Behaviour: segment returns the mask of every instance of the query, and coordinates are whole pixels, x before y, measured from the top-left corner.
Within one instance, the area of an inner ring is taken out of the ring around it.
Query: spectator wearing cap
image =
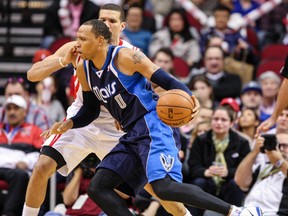
[[[259,81],[262,91],[262,102],[260,106],[260,122],[262,122],[267,119],[272,115],[273,111],[275,108],[276,100],[280,87],[281,83],[281,79],[280,78],[275,72],[271,71],[266,71],[259,76]]]
[[[220,102],[220,106],[223,106],[230,110],[233,114],[233,127],[230,129],[237,133],[243,137],[248,141],[250,146],[252,145],[252,139],[247,135],[236,129],[237,127],[238,129],[238,124],[237,119],[238,121],[238,115],[240,111],[240,107],[236,99],[229,97],[230,98],[225,98]]]
[[[246,109],[246,108],[255,110],[256,111],[258,115],[260,115],[260,111],[259,109],[262,102],[262,91],[261,87],[258,82],[254,81],[251,81],[244,85],[241,91],[241,103],[242,109]]]
[[[235,205],[241,205],[244,197],[243,193],[233,180],[236,169],[242,160],[250,151],[250,149],[248,141],[233,130],[232,131],[234,114],[231,110],[224,106],[220,106],[215,109],[212,116],[211,127],[212,129],[205,133],[199,136],[197,136],[192,145],[192,146],[188,161],[189,167],[189,174],[191,179],[191,183],[200,187],[205,191],[216,196],[225,201],[228,201]],[[188,207],[192,215],[203,215],[203,210]]]
[[[6,181],[9,185],[7,198],[5,200],[2,209],[0,209],[1,215],[21,215],[25,197],[26,190],[29,178],[29,174],[36,162],[39,155],[39,151],[43,140],[40,135],[42,131],[40,128],[32,124],[25,122],[28,107],[25,99],[19,95],[12,95],[5,100],[4,107],[7,119],[7,123],[1,122],[0,125],[0,180]]]
[[[34,103],[30,102],[29,94],[27,88],[27,86],[23,78],[12,77],[7,80],[4,91],[5,99],[13,95],[18,95],[22,96],[25,100],[27,104],[27,113],[26,117],[25,122],[30,123],[36,125],[42,129],[43,131],[48,130],[50,126],[49,119],[45,111],[37,105]],[[0,122],[7,122],[6,110],[4,106],[0,107]]]

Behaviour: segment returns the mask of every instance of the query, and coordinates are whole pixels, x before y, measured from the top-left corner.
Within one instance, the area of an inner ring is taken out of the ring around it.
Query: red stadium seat
[[[284,60],[286,57],[288,53],[288,45],[280,44],[270,44],[266,46],[265,46],[261,52],[261,60],[265,61],[269,59],[273,59]]]
[[[267,71],[272,71],[279,75],[280,71],[283,66],[284,62],[284,60],[267,60],[263,61],[263,59],[258,66],[257,68],[256,77],[258,77],[263,73]]]
[[[178,57],[174,57],[173,62],[174,71],[175,75],[181,78],[186,78],[188,76],[189,72],[189,67],[188,65],[182,58]]]
[[[7,182],[3,180],[0,180],[0,190],[7,190],[9,186]]]

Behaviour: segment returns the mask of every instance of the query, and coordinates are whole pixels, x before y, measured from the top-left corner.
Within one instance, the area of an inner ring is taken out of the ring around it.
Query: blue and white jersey
[[[109,111],[114,118],[119,122],[125,131],[135,123],[140,118],[150,111],[155,110],[158,97],[152,90],[150,82],[143,76],[139,73],[135,73],[131,76],[126,75],[116,68],[114,62],[114,58],[123,46],[109,46],[107,57],[103,67],[99,70],[95,67],[92,61],[88,60],[84,60],[84,68],[89,86],[96,96]]]

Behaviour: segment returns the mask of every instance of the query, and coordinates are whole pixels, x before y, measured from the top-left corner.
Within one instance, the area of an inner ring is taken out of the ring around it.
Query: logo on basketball
[[[173,119],[174,115],[173,114],[173,108],[168,108],[168,118]]]

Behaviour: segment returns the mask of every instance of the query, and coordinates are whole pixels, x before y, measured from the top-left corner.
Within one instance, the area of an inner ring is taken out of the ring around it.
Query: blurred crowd
[[[183,172],[184,182],[197,185],[206,191],[234,205],[259,206],[270,216],[279,215],[288,215],[288,186],[287,175],[278,167],[270,165],[279,157],[288,160],[288,106],[280,115],[275,126],[267,134],[273,135],[274,139],[263,137],[255,137],[256,127],[272,115],[282,79],[279,73],[288,52],[288,0],[140,0],[54,0],[47,10],[43,30],[43,40],[33,59],[33,63],[40,61],[53,53],[66,42],[74,40],[79,26],[87,20],[98,18],[99,9],[103,4],[110,3],[122,5],[126,15],[126,26],[120,37],[137,47],[163,69],[186,84],[201,102],[200,114],[190,123],[180,128],[182,146],[179,156],[183,164]],[[35,92],[29,92],[29,82],[22,78],[14,77],[12,72],[5,86],[5,101],[0,111],[0,190],[9,192],[0,194],[0,215],[17,216],[21,214],[29,177],[38,158],[43,140],[40,134],[58,121],[65,119],[65,111],[72,102],[75,95],[73,71],[73,67],[69,65],[35,85]],[[56,210],[49,213],[49,193],[41,209],[41,215],[106,215],[86,195],[87,186],[99,159],[94,155],[90,155],[66,178],[57,175],[57,184],[62,186],[57,189],[58,197]],[[127,199],[127,204],[136,215],[150,216],[157,215],[163,216],[169,215],[160,205],[158,201],[151,197],[144,191],[134,198]],[[218,214],[187,206],[193,216]],[[80,200],[87,205],[85,213],[77,211],[73,208]],[[276,146],[274,151],[265,147],[268,141]],[[75,178],[81,179],[76,187]]]

